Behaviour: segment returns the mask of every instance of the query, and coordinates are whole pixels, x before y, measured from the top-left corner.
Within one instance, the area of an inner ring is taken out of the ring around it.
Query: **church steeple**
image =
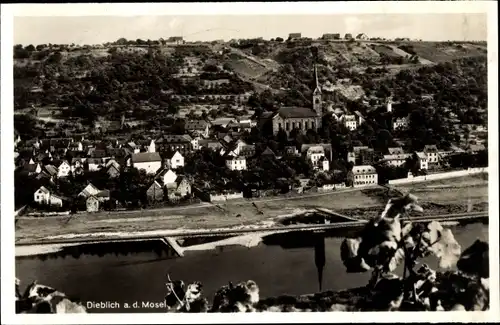
[[[316,113],[318,114],[316,115],[320,117],[323,115],[322,104],[322,94],[321,89],[318,78],[317,70],[317,66],[318,65],[314,64],[315,88],[313,92],[313,108]]]
[[[321,89],[318,78],[317,70],[317,66],[318,65],[314,64],[314,68],[315,82],[315,89],[313,94],[321,94]]]

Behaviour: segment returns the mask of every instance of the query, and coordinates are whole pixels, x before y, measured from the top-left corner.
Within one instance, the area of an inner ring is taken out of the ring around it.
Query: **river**
[[[203,283],[204,294],[210,301],[217,289],[231,281],[234,283],[250,279],[254,280],[260,286],[261,298],[286,294],[293,295],[312,293],[322,290],[339,290],[366,285],[371,274],[347,274],[340,258],[340,243],[349,231],[343,230],[333,230],[325,233],[300,232],[267,236],[258,246],[250,248],[239,246],[227,246],[205,251],[187,251],[182,259],[167,250],[158,242],[100,244],[96,245],[90,244],[69,248],[61,252],[43,255],[16,257],[16,276],[22,280],[22,289],[35,279],[40,283],[54,287],[72,297],[76,297],[84,303],[91,302],[119,302],[120,308],[89,309],[89,312],[163,312],[163,309],[125,309],[124,303],[162,302],[166,292],[165,287],[166,275],[167,271],[173,279],[181,279],[188,283],[197,280]],[[452,227],[455,237],[464,250],[477,239],[488,241],[488,224],[477,222]],[[437,266],[433,260],[427,260],[432,268]],[[185,240],[183,246],[194,244],[189,240]]]

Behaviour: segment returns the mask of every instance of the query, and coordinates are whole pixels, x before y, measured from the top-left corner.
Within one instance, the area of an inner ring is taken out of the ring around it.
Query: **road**
[[[376,188],[379,186],[368,186],[370,187],[356,188],[350,188],[344,189],[321,193],[315,193],[289,197],[258,198],[245,200],[212,202],[211,203],[205,202],[182,207],[156,208],[144,210],[132,210],[114,211],[100,215],[104,218],[111,215],[128,214],[132,214],[137,213],[138,215],[148,211],[161,212],[173,212],[194,209],[206,208],[223,205],[226,206],[241,204],[263,203],[277,201],[296,200],[337,194],[358,191],[362,189]],[[77,217],[84,217],[87,215],[95,216],[97,214],[78,213]],[[27,219],[38,218],[40,217],[26,216],[19,216],[18,219]],[[139,219],[143,217],[136,217]]]
[[[358,221],[350,221],[327,224],[303,225],[278,226],[266,227],[259,227],[244,229],[230,229],[212,230],[190,231],[184,231],[174,232],[166,234],[146,235],[139,233],[123,236],[96,238],[92,238],[92,236],[76,238],[70,238],[54,240],[44,240],[16,243],[16,246],[51,245],[54,244],[78,244],[91,243],[135,241],[161,239],[168,237],[202,237],[228,235],[235,235],[260,232],[282,232],[315,230],[317,231],[333,229],[346,228],[361,226],[367,223],[367,220],[360,220]],[[432,216],[412,217],[410,221],[417,222],[444,221],[454,221],[476,219],[488,217],[489,211],[476,212],[436,215]]]

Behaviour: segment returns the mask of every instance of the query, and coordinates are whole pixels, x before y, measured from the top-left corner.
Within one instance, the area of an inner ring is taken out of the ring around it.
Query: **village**
[[[32,194],[31,205],[46,212],[67,210],[78,202],[78,209],[93,213],[103,209],[115,209],[120,206],[119,185],[112,190],[95,186],[91,179],[97,179],[97,184],[105,184],[114,181],[119,184],[122,172],[129,176],[132,169],[143,176],[137,178],[143,193],[134,192],[147,200],[142,206],[157,206],[163,202],[171,205],[195,203],[202,201],[214,202],[247,198],[264,195],[277,195],[289,192],[304,193],[311,191],[331,191],[348,187],[363,187],[380,184],[376,166],[382,164],[399,168],[408,165],[408,161],[415,157],[418,173],[446,171],[445,161],[451,156],[464,153],[475,155],[485,150],[484,145],[470,144],[463,148],[457,147],[447,150],[440,150],[434,145],[427,145],[420,152],[405,152],[402,145],[398,147],[390,147],[386,153],[377,152],[367,146],[353,146],[344,159],[353,168],[346,172],[331,167],[334,149],[329,143],[317,143],[303,144],[299,147],[288,145],[274,151],[268,146],[264,148],[258,143],[249,143],[243,140],[242,133],[257,128],[262,121],[229,119],[221,121],[192,120],[185,123],[186,134],[164,134],[156,138],[90,140],[83,136],[76,138],[52,138],[23,140],[18,136],[16,140],[17,169],[15,174],[32,180],[31,184],[41,184]],[[280,164],[286,169],[292,162],[301,161],[303,173],[294,175],[294,179],[284,180],[281,186],[250,180],[251,174],[241,181],[241,185],[229,186],[233,178],[255,170],[264,160]],[[216,163],[214,169],[226,169],[227,173],[215,174],[209,177],[222,177],[222,183],[199,175],[202,171],[196,167],[204,156],[199,154],[206,151],[211,153],[213,160],[204,163]],[[329,116],[353,132],[363,122],[363,118],[355,114],[344,114],[336,111]],[[308,121],[302,121],[303,116],[283,116],[278,113],[277,118],[283,118],[283,125],[278,130],[290,131],[297,128],[307,129]],[[407,118],[398,118],[393,120],[393,128],[403,128],[407,126]],[[73,182],[82,186],[77,191],[61,185],[68,182]],[[385,108],[389,113],[392,109],[392,104],[389,100]],[[413,177],[412,172],[408,171],[408,177]],[[314,129],[314,121],[308,125]]]
[[[29,96],[15,116],[34,116],[36,136],[31,127],[21,126],[30,137],[15,133],[15,156],[16,208],[28,206],[29,210],[47,213],[70,211],[96,212],[101,210],[132,209],[249,199],[257,197],[329,191],[386,184],[391,180],[462,169],[487,166],[486,127],[480,124],[465,124],[447,107],[441,113],[449,130],[447,136],[454,143],[444,146],[432,141],[414,146],[406,138],[415,128],[414,112],[408,113],[408,105],[433,107],[433,95],[424,95],[410,101],[391,94],[372,96],[365,95],[350,103],[340,94],[339,85],[324,79],[314,58],[310,67],[312,98],[299,102],[307,105],[294,106],[297,99],[290,97],[276,97],[268,90],[256,92],[256,84],[238,75],[230,64],[221,62],[232,50],[262,65],[264,61],[240,51],[238,46],[246,40],[228,42],[230,50],[224,47],[209,55],[198,48],[180,47],[187,43],[180,37],[171,37],[167,40],[134,42],[134,46],[149,46],[149,56],[154,59],[161,54],[152,52],[152,45],[173,46],[180,53],[174,55],[175,68],[170,83],[176,89],[162,89],[157,95],[168,103],[166,110],[152,108],[152,102],[138,102],[138,109],[121,110],[120,118],[104,119],[87,109],[77,118],[69,116],[74,109],[39,105],[51,92],[66,91],[44,86],[47,75],[28,89]],[[389,41],[369,38],[364,34],[353,35],[324,34],[318,41]],[[121,39],[105,46],[112,56],[127,55],[129,42]],[[87,82],[94,79],[85,72],[74,71],[87,90],[86,96],[94,96],[97,87]],[[302,41],[308,41],[299,33],[289,33],[287,47],[303,47]],[[23,48],[39,53],[46,51],[60,53],[61,46],[51,45],[50,50],[42,46]],[[368,137],[382,123],[386,129]],[[111,104],[105,102],[94,109],[99,110]],[[402,38],[396,41],[410,41]]]

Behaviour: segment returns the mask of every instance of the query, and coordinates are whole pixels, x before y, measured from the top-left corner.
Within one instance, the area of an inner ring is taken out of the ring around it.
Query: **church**
[[[312,108],[306,107],[281,107],[277,112],[265,112],[261,117],[261,122],[266,124],[270,121],[270,126],[272,126],[272,132],[275,136],[280,129],[284,130],[288,136],[293,129],[301,129],[304,133],[308,130],[313,130],[317,131],[321,126],[323,114],[322,103],[322,95],[321,88],[318,81],[317,69],[315,64],[314,68],[315,80],[315,89],[313,93],[313,103]]]

